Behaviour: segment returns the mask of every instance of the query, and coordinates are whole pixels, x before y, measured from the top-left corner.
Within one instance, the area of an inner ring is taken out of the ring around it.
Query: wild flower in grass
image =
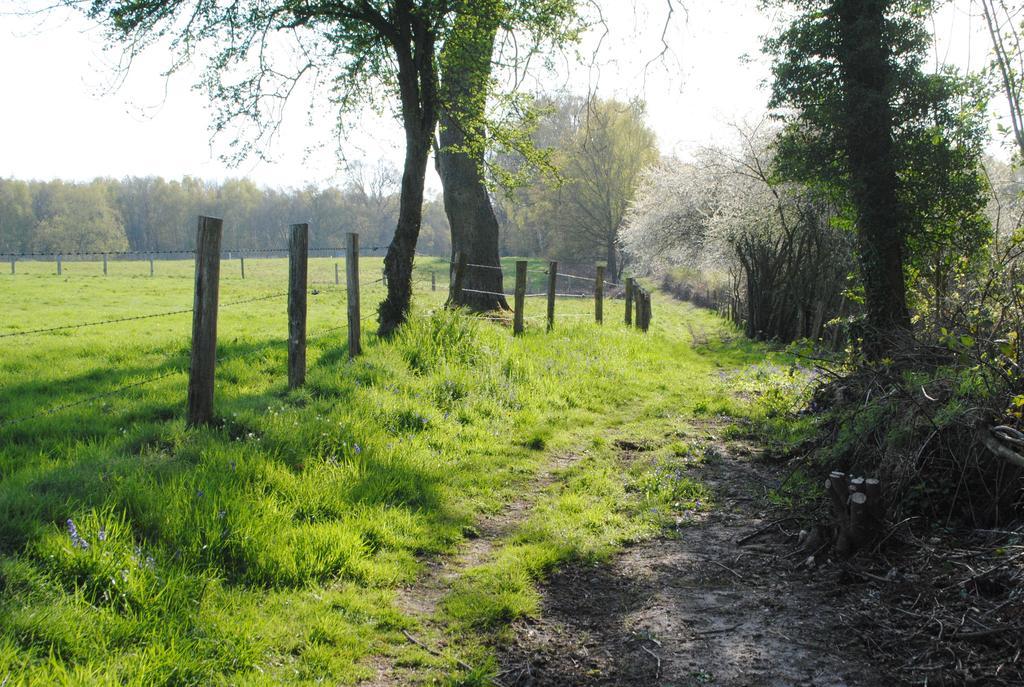
[[[361,453],[361,449],[360,444],[356,443],[353,445],[353,449],[356,454],[360,454]]]
[[[76,526],[72,519],[68,518],[66,522],[67,529],[73,547],[85,550],[89,548],[88,542],[83,538],[79,534]]]
[[[101,526],[99,530],[97,535],[98,539],[102,542],[106,541],[107,536],[106,532],[105,527]]]

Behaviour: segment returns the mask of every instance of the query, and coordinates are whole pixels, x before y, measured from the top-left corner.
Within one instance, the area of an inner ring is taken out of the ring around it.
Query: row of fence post
[[[191,358],[187,398],[187,423],[191,426],[207,424],[213,420],[222,231],[223,220],[200,215],[197,231]],[[297,389],[305,383],[308,298],[308,258],[309,244],[308,223],[290,225],[288,289],[288,388]],[[353,358],[361,353],[359,259],[359,234],[349,232],[346,250],[347,321],[349,357]],[[625,321],[630,326],[635,304],[636,326],[647,332],[650,320],[650,295],[631,278],[626,280]],[[513,330],[517,335],[524,330],[524,312],[528,267],[528,261],[516,261]],[[554,325],[557,278],[557,262],[550,262],[548,271],[547,328],[552,329]],[[604,267],[598,266],[594,292],[595,304],[595,321],[600,324],[603,320]],[[461,291],[466,263],[463,255],[456,253],[452,281],[453,295]],[[431,276],[432,289],[437,287],[433,272]]]
[[[56,255],[56,272],[59,277],[63,272],[63,255]],[[102,256],[102,267],[104,276],[108,276],[108,254],[104,253]],[[151,277],[155,275],[154,256],[148,256],[149,268],[149,273]],[[10,274],[15,276],[16,270],[17,258],[13,256],[10,259]],[[244,266],[243,268],[243,279],[244,277]]]
[[[634,278],[627,278],[625,286],[625,325],[632,325],[634,301],[636,309],[636,326],[645,332],[649,329],[651,308],[649,292],[636,284]],[[526,289],[529,261],[519,260],[515,264],[515,284],[513,292],[513,334],[521,334],[524,330]],[[558,265],[557,261],[550,261],[548,267],[547,294],[547,330],[552,330],[554,326],[557,289]],[[450,296],[455,303],[462,289],[467,262],[463,254],[456,252],[452,262]],[[604,283],[605,265],[599,263],[596,267],[596,274],[594,290],[594,309],[595,323],[603,324]],[[434,287],[434,276],[431,272],[432,287]]]
[[[63,272],[63,255],[59,253],[56,257],[56,272],[59,277]],[[108,276],[108,253],[101,253],[103,276]],[[245,279],[245,259],[243,255],[239,257],[241,279]],[[148,258],[150,276],[154,276],[155,272],[154,262],[154,258],[151,254]],[[13,255],[10,259],[10,274],[15,275],[17,259]],[[336,263],[335,268],[336,269],[335,280],[338,284],[338,267]],[[227,259],[231,259],[230,252]]]
[[[198,224],[195,263],[195,282],[190,372],[187,397],[187,423],[191,426],[207,424],[213,420],[219,285],[221,256],[220,247],[223,223],[221,219],[200,216]],[[304,385],[306,373],[307,316],[308,308],[308,265],[309,237],[308,224],[291,224],[289,233],[288,314],[288,387],[294,389]],[[349,357],[355,357],[361,353],[360,329],[359,266],[358,234],[349,233],[346,252],[347,318]]]

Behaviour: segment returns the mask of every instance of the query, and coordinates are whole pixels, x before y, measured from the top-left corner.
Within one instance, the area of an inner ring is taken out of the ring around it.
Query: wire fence
[[[552,289],[558,280],[577,280],[594,284],[596,317],[601,322],[601,302],[603,287],[621,287],[621,284],[570,273],[555,272],[555,280],[547,280],[547,290],[527,293],[523,276],[531,274],[550,276],[550,270],[519,267],[515,292],[461,287],[462,292],[499,298],[511,298],[517,301],[517,311],[500,314],[480,314],[480,319],[505,323],[511,320],[518,334],[524,321],[548,321],[549,329],[554,318],[571,319],[594,316],[589,313],[555,313],[551,304],[558,299],[587,299],[591,294]],[[200,304],[200,272],[204,263],[202,250],[168,250],[164,251],[88,251],[13,253],[0,253],[12,260],[12,274],[14,261],[42,257],[71,257],[102,256],[106,274],[106,260],[111,257],[140,256],[152,260],[155,255],[189,256],[196,259],[196,306],[186,308],[82,322],[61,324],[0,333],[0,340],[117,325],[123,323],[169,317],[192,313],[194,327],[204,320],[204,305]],[[297,293],[302,294],[302,302],[309,303],[305,296],[326,293],[343,295],[348,314],[348,322],[319,329],[306,335],[305,321],[307,305],[303,305],[302,320],[302,341],[319,339],[327,335],[348,330],[351,356],[357,354],[360,349],[358,338],[361,324],[378,317],[377,311],[362,316],[357,300],[349,304],[349,288],[343,283],[336,263],[334,281],[312,281],[307,278],[301,286],[292,281],[287,290],[217,303],[213,301],[213,309],[228,308],[289,297],[289,308]],[[119,385],[113,388],[28,414],[0,420],[0,429],[57,414],[66,410],[124,395],[128,392],[182,374],[189,374],[189,400],[191,405],[196,365],[196,339],[193,338],[191,349],[193,360],[191,371],[180,367],[145,378]],[[294,258],[295,245],[288,249],[262,248],[219,250],[213,254],[213,259],[224,260],[226,256],[254,256],[284,253]],[[303,261],[319,253],[337,256],[342,254],[361,255],[386,249],[382,246],[364,247],[354,253],[346,248],[306,248],[302,254]],[[548,315],[525,315],[522,311],[521,298],[549,298]],[[430,283],[432,292],[437,290],[437,272],[444,272],[433,265],[413,265],[413,272],[424,276],[413,283]],[[358,281],[347,281],[359,269],[357,259],[352,266],[346,263],[346,283],[356,283],[359,288],[366,288],[388,283],[386,276]],[[463,267],[499,273],[502,283],[506,275],[504,266],[464,263]],[[253,355],[252,351],[217,359],[217,364],[224,365]],[[294,338],[291,334],[285,342],[289,347],[289,385],[292,385],[291,373],[292,345]],[[280,341],[267,341],[260,349],[281,345]],[[449,277],[453,276],[456,266],[454,261],[448,261]],[[209,391],[212,402],[212,364]],[[449,291],[454,284],[441,284]],[[637,300],[638,323],[641,308]],[[627,303],[627,323],[629,323],[629,303]],[[437,258],[417,253],[418,257]],[[289,313],[289,327],[294,326]],[[303,349],[302,359],[304,366],[305,354]],[[216,356],[215,337],[213,351]],[[317,289],[311,285],[323,285]]]
[[[126,251],[104,251],[100,250],[84,251],[66,251],[62,250],[23,252],[0,252],[0,257],[7,259],[11,258],[24,260],[42,257],[54,258],[83,257],[101,258],[105,256],[113,258],[135,257],[141,259],[145,259],[151,256],[176,255],[185,256],[195,256],[195,249],[181,249],[151,250],[141,249]],[[222,259],[229,259],[233,257],[256,255],[288,255],[289,248],[222,248],[220,252]],[[311,256],[322,257],[342,257],[347,249],[339,247],[309,247],[308,252]],[[360,248],[360,254],[375,253],[388,250],[389,246],[365,246]]]

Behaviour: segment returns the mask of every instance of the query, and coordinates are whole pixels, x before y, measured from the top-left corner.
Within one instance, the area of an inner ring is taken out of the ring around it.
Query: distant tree
[[[10,179],[0,179],[0,252],[26,252],[31,245],[33,230],[36,223],[30,186],[27,182]]]
[[[48,185],[46,197],[42,202],[37,217],[38,222],[33,233],[32,246],[33,251],[62,252],[105,252],[122,251],[128,249],[128,242],[120,216],[113,203],[107,185],[100,180],[89,184],[65,184],[58,181]]]
[[[534,146],[549,149],[557,177],[536,176],[532,183],[512,193],[505,211],[517,228],[519,239],[540,253],[566,260],[606,260],[610,278],[618,278],[622,268],[618,245],[618,238],[626,211],[639,183],[643,171],[659,159],[655,136],[644,120],[644,105],[641,101],[625,102],[592,98],[562,98],[551,102],[549,113],[543,117],[537,128]],[[505,164],[518,165],[520,160],[512,155]]]

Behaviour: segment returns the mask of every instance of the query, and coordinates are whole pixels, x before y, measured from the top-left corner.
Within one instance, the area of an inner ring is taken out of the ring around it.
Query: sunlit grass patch
[[[9,674],[8,684],[351,684],[371,674],[367,658],[383,653],[408,664],[443,669],[450,663],[408,646],[401,630],[415,622],[394,609],[393,589],[416,580],[425,557],[454,550],[480,514],[498,512],[556,453],[587,451],[542,497],[530,517],[496,559],[461,581],[444,606],[465,628],[488,627],[536,610],[536,582],[555,566],[573,558],[602,560],[624,542],[656,533],[661,521],[645,513],[696,501],[698,486],[651,477],[654,464],[628,468],[601,431],[648,438],[692,416],[700,403],[753,417],[759,410],[734,399],[718,372],[748,364],[764,352],[741,342],[720,343],[729,326],[686,305],[657,301],[652,331],[646,335],[621,325],[621,300],[608,299],[604,326],[594,325],[588,299],[559,300],[559,312],[584,316],[559,320],[551,333],[536,319],[516,338],[505,326],[442,308],[445,288],[432,291],[419,284],[412,319],[390,343],[364,335],[365,356],[349,361],[344,330],[315,335],[345,321],[345,298],[329,286],[311,299],[308,383],[301,391],[287,390],[284,300],[267,300],[222,310],[215,424],[188,430],[183,421],[190,316],[181,315],[5,340],[0,361],[7,380],[0,392],[4,418],[36,414],[168,372],[164,379],[0,429],[0,679]],[[158,276],[84,277],[75,263],[61,279],[28,266],[6,286],[3,331],[191,306],[191,264],[159,264]],[[284,261],[247,261],[247,279],[225,275],[222,303],[282,288]],[[660,437],[652,459],[666,463],[693,460],[690,446]],[[710,344],[698,352],[681,334],[696,319]],[[364,289],[364,313],[384,294],[379,284]],[[333,260],[314,265],[317,278],[333,279]],[[367,259],[363,272],[376,275],[377,264]],[[537,298],[529,314],[544,312]]]

